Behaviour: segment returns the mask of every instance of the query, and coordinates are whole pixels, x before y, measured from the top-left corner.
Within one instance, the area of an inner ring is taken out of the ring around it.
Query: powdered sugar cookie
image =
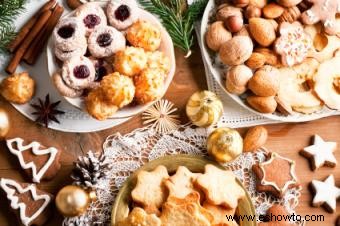
[[[124,35],[113,27],[105,26],[100,26],[95,29],[94,30],[89,37],[88,42],[88,47],[90,52],[94,57],[101,58],[107,57],[112,55],[118,51],[123,50],[125,49],[126,41]]]
[[[85,54],[87,50],[87,43],[85,38],[82,43],[78,46],[75,46],[66,50],[63,50],[57,46],[55,46],[55,55],[59,60],[63,61],[63,62],[71,59],[72,58],[80,57],[81,56],[85,55]]]
[[[74,89],[79,89],[77,90],[88,88],[94,80],[95,78],[95,70],[94,66],[89,58],[85,57],[73,58],[65,62],[64,63],[62,69],[62,77],[66,84],[69,86]]]
[[[53,82],[55,86],[61,95],[68,97],[75,98],[75,97],[79,97],[83,94],[83,90],[77,90],[72,88],[67,85],[66,84],[63,79],[60,73],[61,72],[57,72],[53,74],[52,79]]]
[[[135,0],[112,0],[108,3],[107,8],[107,14],[109,22],[112,26],[119,30],[124,30],[128,28],[130,26],[138,19],[139,15],[139,9],[137,4]]]
[[[326,142],[318,135],[314,135],[314,141],[313,145],[304,148],[300,153],[304,156],[310,159],[312,164],[312,169],[315,170],[323,166],[335,167],[337,163],[337,161],[334,155],[334,151],[335,151],[337,146],[336,142]]]
[[[332,213],[336,211],[336,201],[340,196],[340,190],[339,188],[335,186],[334,176],[332,175],[331,175],[324,181],[313,180],[311,183],[312,187],[315,191],[315,195],[313,199],[313,205],[314,207],[318,207],[322,205],[326,208],[326,210]]]
[[[75,13],[75,17],[79,19],[84,25],[86,32],[87,37],[96,27],[102,26],[106,26],[107,24],[107,19],[104,10],[98,5],[99,4],[94,2],[90,2],[82,5],[76,9]]]

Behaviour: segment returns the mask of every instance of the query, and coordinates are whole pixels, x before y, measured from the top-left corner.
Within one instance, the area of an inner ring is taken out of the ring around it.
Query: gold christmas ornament
[[[193,94],[190,98],[186,106],[186,111],[187,115],[194,125],[201,127],[207,127],[212,125],[218,122],[223,113],[223,105],[220,99],[216,95],[214,92],[206,91],[199,91]]]
[[[0,140],[6,138],[4,137],[8,134],[10,125],[9,120],[8,114],[7,113],[4,109],[0,108]]]
[[[87,209],[91,202],[96,199],[96,195],[93,191],[89,193],[80,187],[72,185],[68,185],[61,189],[58,193],[55,200],[57,208],[62,215],[66,217],[73,217],[78,216],[84,213]]]
[[[214,157],[216,161],[225,163],[231,161],[235,159],[242,153],[243,147],[243,140],[240,134],[236,130],[228,128],[219,128],[215,130],[209,135],[209,136],[207,140],[207,147],[208,153]]]

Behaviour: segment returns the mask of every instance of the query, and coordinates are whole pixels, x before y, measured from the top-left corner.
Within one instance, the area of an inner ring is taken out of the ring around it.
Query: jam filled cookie
[[[83,94],[83,90],[77,90],[70,87],[66,84],[61,75],[60,72],[53,73],[52,80],[55,86],[61,95],[72,98],[79,97]]]
[[[71,47],[70,49],[66,50],[62,50],[61,48],[55,47],[55,54],[58,59],[62,61],[66,61],[71,59],[72,58],[73,58],[85,55],[85,54],[87,50],[87,43],[86,39],[82,39],[81,43],[79,43],[79,46]]]
[[[118,72],[125,75],[129,76],[133,76],[138,74],[146,67],[148,58],[143,48],[127,47],[125,50],[119,51],[116,53],[114,61],[114,69]]]
[[[126,41],[124,35],[113,27],[105,26],[100,26],[102,27],[97,27],[91,34],[89,37],[88,41],[89,45],[89,50],[92,55],[93,56],[99,58],[107,57],[112,55],[118,51],[121,50],[125,49]]]
[[[88,3],[84,4],[77,8],[76,12],[75,13],[75,17],[77,18],[84,24],[86,32],[86,36],[89,36],[92,31],[97,27],[101,26],[105,26],[107,25],[107,21],[104,10],[96,3],[91,2],[93,3]]]
[[[77,58],[72,58],[72,59],[65,62],[62,68],[62,77],[66,84],[71,88],[80,90],[83,89],[90,87],[91,83],[94,81],[95,77],[95,69],[93,64],[89,58],[85,57],[81,57]]]
[[[112,0],[108,3],[107,10],[107,14],[109,22],[111,25],[119,30],[124,30],[128,28],[130,26],[138,19],[139,15],[139,9],[137,4],[135,0]]]
[[[135,23],[128,29],[126,33],[127,35],[127,39],[131,45],[145,49],[147,51],[153,51],[157,50],[160,46],[161,42],[161,32],[159,28],[155,25],[147,21],[144,21],[140,20]]]
[[[103,78],[105,76],[109,74],[113,73],[113,69],[111,65],[106,62],[105,60],[101,59],[97,59],[93,57],[90,57],[90,59],[92,62],[95,68],[96,75],[95,76],[95,82],[100,82]]]

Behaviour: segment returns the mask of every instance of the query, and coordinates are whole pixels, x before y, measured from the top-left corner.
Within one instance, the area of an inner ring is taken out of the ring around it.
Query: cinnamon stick
[[[58,4],[57,4],[53,11],[51,16],[44,27],[39,33],[38,35],[27,50],[23,58],[27,63],[31,65],[35,64],[36,61],[43,50],[43,49],[51,34],[58,22],[63,13],[64,9],[63,7]]]
[[[14,55],[6,69],[6,70],[9,74],[13,74],[14,73],[24,54],[29,46],[36,37],[40,31],[46,23],[50,17],[52,13],[51,10],[48,10],[43,13],[38,19],[34,26],[33,26],[31,30],[16,51]]]
[[[8,48],[9,52],[13,53],[15,51],[25,38],[34,25],[37,21],[40,15],[48,10],[53,9],[56,4],[56,0],[50,0],[42,6],[34,16],[23,26],[18,34],[14,40],[9,44]]]

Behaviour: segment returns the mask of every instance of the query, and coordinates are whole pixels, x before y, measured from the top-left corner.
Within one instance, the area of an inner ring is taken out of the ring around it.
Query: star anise
[[[49,94],[47,94],[44,102],[42,99],[38,98],[39,103],[37,104],[31,104],[31,105],[36,111],[31,114],[38,116],[37,117],[35,120],[36,122],[44,124],[46,128],[48,128],[49,122],[52,121],[57,122],[55,123],[60,123],[56,116],[59,115],[63,114],[66,112],[57,109],[57,107],[60,103],[62,101],[56,101],[58,102],[51,103],[50,99]]]

